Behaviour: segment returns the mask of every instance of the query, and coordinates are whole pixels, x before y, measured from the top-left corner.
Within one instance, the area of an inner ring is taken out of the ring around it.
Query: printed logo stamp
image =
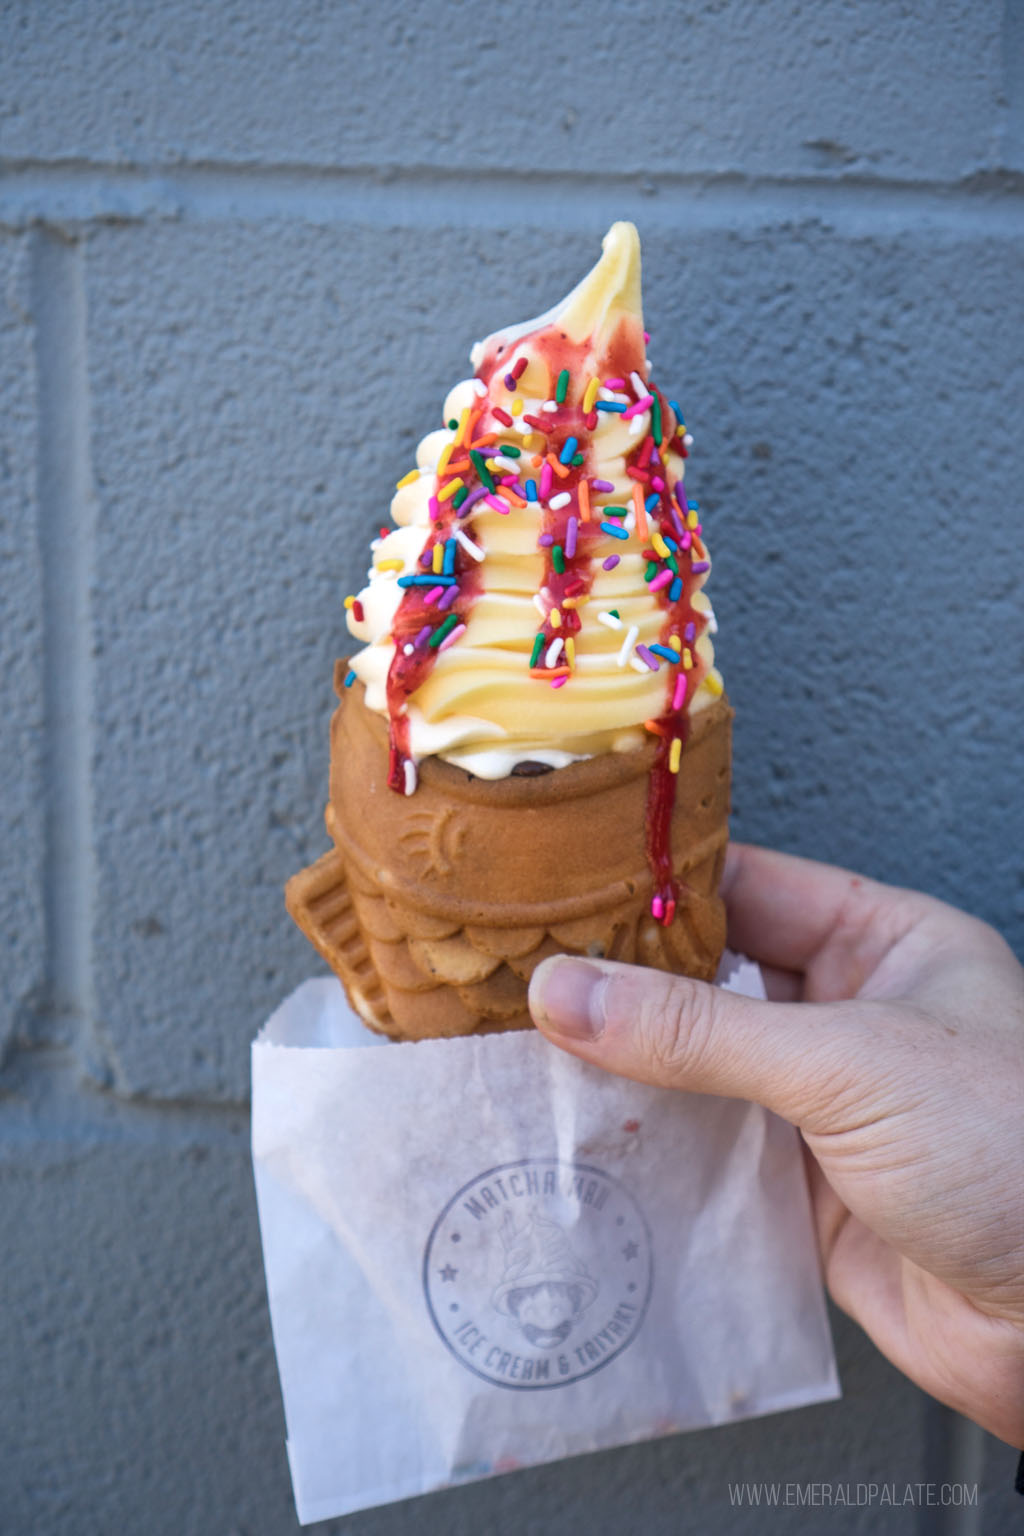
[[[445,1345],[462,1365],[487,1381],[512,1390],[535,1390],[565,1386],[602,1369],[632,1344],[644,1320],[653,1281],[652,1245],[647,1223],[637,1202],[621,1183],[597,1167],[532,1157],[493,1168],[475,1177],[454,1195],[435,1222],[424,1251],[423,1286],[432,1321]]]

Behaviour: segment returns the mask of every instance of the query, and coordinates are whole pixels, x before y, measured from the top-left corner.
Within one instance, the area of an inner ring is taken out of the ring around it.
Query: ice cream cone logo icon
[[[547,1350],[563,1344],[584,1312],[597,1297],[599,1287],[572,1248],[562,1227],[555,1221],[534,1210],[518,1228],[510,1210],[505,1212],[500,1232],[505,1258],[504,1274],[491,1299],[495,1309],[514,1321],[530,1345]]]
[[[550,1390],[568,1385],[610,1365],[632,1344],[644,1322],[653,1284],[653,1241],[636,1194],[603,1168],[549,1157],[527,1157],[487,1168],[456,1190],[436,1219],[424,1246],[422,1280],[429,1317],[443,1344],[463,1367],[493,1385],[516,1391]]]

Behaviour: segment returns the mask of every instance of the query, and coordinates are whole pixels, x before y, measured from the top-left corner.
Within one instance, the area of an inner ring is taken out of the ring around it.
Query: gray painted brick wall
[[[0,1534],[262,1536],[294,1530],[246,1143],[248,1041],[269,1010],[317,963],[282,911],[283,880],[322,848],[332,661],[345,644],[340,601],[366,566],[366,542],[476,336],[557,299],[590,263],[612,218],[634,217],[644,240],[646,305],[658,375],[680,398],[697,439],[692,471],[712,543],[720,658],[736,710],[736,833],[932,890],[992,920],[1024,951],[1020,406],[1024,296],[1024,16],[1016,3],[781,3],[460,4],[78,3],[4,5],[0,54],[0,558],[5,726],[0,742],[5,854],[0,870],[6,982],[0,1013],[0,1301]],[[922,1397],[837,1317],[844,1402],[546,1468],[323,1526],[341,1533],[786,1532],[812,1529],[806,1510],[732,1510],[728,1481],[980,1482],[977,1509],[832,1511],[828,1531],[1004,1534],[1015,1525],[1011,1452]]]

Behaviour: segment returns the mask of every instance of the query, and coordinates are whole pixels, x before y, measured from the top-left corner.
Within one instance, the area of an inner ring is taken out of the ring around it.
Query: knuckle
[[[639,1049],[656,1079],[671,1081],[689,1079],[699,1073],[700,1065],[708,1051],[712,1035],[714,1004],[713,989],[688,978],[659,975],[657,985],[651,985],[645,992],[636,1022]]]

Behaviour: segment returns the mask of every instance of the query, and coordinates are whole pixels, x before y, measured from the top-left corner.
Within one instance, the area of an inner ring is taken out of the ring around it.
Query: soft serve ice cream
[[[353,656],[348,680],[364,683],[366,706],[388,717],[391,748],[389,782],[398,792],[413,793],[420,759],[436,755],[482,778],[499,779],[527,764],[556,768],[602,753],[637,750],[651,731],[662,741],[652,778],[648,817],[656,879],[654,915],[670,922],[674,900],[666,832],[689,719],[723,694],[710,637],[715,622],[703,588],[710,566],[696,502],[689,501],[683,480],[689,440],[678,408],[650,380],[641,307],[639,238],[633,225],[619,222],[608,232],[598,265],[563,302],[539,319],[493,334],[472,350],[475,377],[454,387],[444,405],[444,426],[422,440],[415,469],[400,481],[391,507],[396,529],[376,543],[368,587],[346,602],[350,631],[364,646]]]

